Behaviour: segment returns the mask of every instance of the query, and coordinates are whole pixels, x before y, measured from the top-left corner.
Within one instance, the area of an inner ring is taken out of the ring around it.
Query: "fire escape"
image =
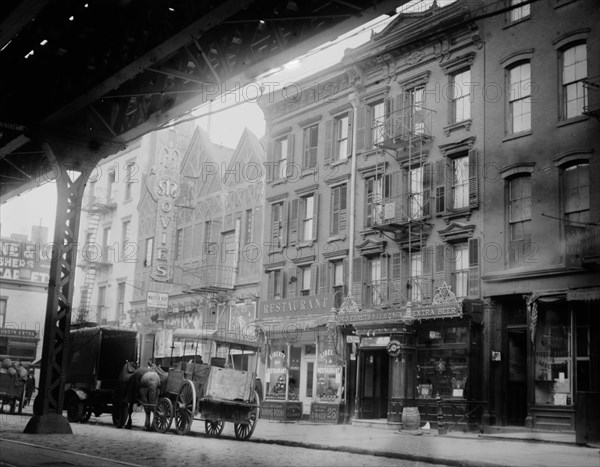
[[[78,266],[82,268],[84,275],[84,280],[80,290],[81,296],[77,314],[76,321],[80,323],[84,323],[88,321],[91,309],[91,300],[97,273],[98,270],[109,265],[108,250],[108,246],[103,243],[101,248],[97,242],[97,233],[101,218],[116,209],[115,193],[111,191],[107,193],[99,189],[95,189],[88,197],[81,211],[86,212],[88,221],[85,236],[85,242],[81,257],[81,262]]]
[[[395,307],[405,306],[409,303],[423,303],[432,297],[432,270],[428,276],[424,270],[424,264],[431,264],[431,251],[425,247],[431,230],[430,218],[433,208],[433,174],[432,165],[426,160],[433,138],[431,130],[433,111],[422,106],[421,96],[415,95],[413,91],[407,95],[409,105],[390,113],[381,121],[373,124],[372,132],[374,145],[394,159],[395,163],[380,172],[383,185],[380,196],[374,196],[369,207],[372,217],[372,228],[394,239],[403,252],[392,259],[391,276],[379,289],[381,294],[380,303]],[[413,253],[421,255],[420,267],[413,261]]]

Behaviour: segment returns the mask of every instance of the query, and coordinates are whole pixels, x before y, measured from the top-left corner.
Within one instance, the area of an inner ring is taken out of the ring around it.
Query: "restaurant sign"
[[[330,312],[334,302],[332,294],[322,294],[324,295],[301,296],[297,298],[269,300],[261,302],[258,315],[259,319],[277,318],[286,317],[297,317],[300,315],[322,315]]]
[[[406,316],[406,308],[394,310],[367,310],[357,313],[341,313],[338,317],[338,321],[343,324],[348,323],[374,323],[379,322],[402,321]],[[431,305],[423,306],[412,306],[412,317],[416,320],[462,317],[462,307],[458,304]]]

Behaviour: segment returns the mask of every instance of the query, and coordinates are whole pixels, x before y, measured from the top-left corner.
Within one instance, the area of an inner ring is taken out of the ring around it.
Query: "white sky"
[[[266,131],[264,117],[258,105],[252,102],[244,102],[244,96],[250,99],[255,99],[257,87],[250,87],[240,94],[230,94],[226,99],[219,97],[211,105],[210,111],[218,111],[212,114],[209,124],[207,117],[198,118],[198,124],[207,130],[210,125],[210,134],[212,142],[234,148],[246,126],[260,139]],[[345,49],[356,47],[369,39],[372,30],[380,31],[390,19],[386,17],[380,17],[342,36],[335,41],[324,44],[300,58],[275,70],[272,70],[257,78],[256,83],[267,82],[271,83],[276,82],[282,86],[310,75],[339,61],[342,57]],[[55,183],[49,182],[0,205],[0,236],[9,237],[12,233],[30,235],[32,225],[41,225],[49,228],[49,241],[52,240],[56,210],[56,188]],[[432,0],[413,0],[402,10],[413,9],[415,4],[419,10],[428,7]],[[209,112],[208,104],[194,111],[193,115],[203,115]],[[438,0],[438,4],[445,4],[455,0]],[[228,110],[217,112],[225,107],[232,107]]]

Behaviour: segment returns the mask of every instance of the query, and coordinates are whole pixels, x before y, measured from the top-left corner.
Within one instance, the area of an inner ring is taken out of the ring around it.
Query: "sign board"
[[[168,309],[168,304],[169,294],[167,293],[155,292],[147,291],[147,307],[151,308],[155,308]]]
[[[342,324],[349,323],[371,323],[396,321],[401,322],[406,315],[406,309],[398,310],[368,310],[357,313],[347,313],[338,315],[338,319]],[[411,310],[413,318],[417,320],[462,317],[462,307],[458,304],[449,304],[446,305],[413,306]]]
[[[353,335],[349,335],[347,336],[346,337],[346,342],[349,343],[353,343],[357,344],[360,343],[360,336]]]
[[[259,308],[258,318],[262,319],[275,318],[279,319],[295,317],[299,315],[324,315],[330,312],[334,302],[332,294],[325,294],[321,295],[303,296],[294,298],[270,300],[262,301]]]

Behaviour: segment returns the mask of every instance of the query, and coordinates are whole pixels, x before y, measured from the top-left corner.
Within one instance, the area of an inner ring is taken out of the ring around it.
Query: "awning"
[[[211,337],[216,343],[229,345],[231,349],[251,350],[255,350],[263,346],[258,337],[251,335],[241,335],[235,332],[222,332],[216,331]]]
[[[600,301],[600,287],[589,287],[585,288],[570,290],[567,291],[567,301],[584,301],[588,302],[593,301]]]
[[[330,315],[322,316],[316,318],[299,320],[300,319],[292,320],[270,321],[261,321],[257,323],[265,334],[269,335],[276,334],[288,334],[315,329],[319,327],[324,326],[330,321]]]

